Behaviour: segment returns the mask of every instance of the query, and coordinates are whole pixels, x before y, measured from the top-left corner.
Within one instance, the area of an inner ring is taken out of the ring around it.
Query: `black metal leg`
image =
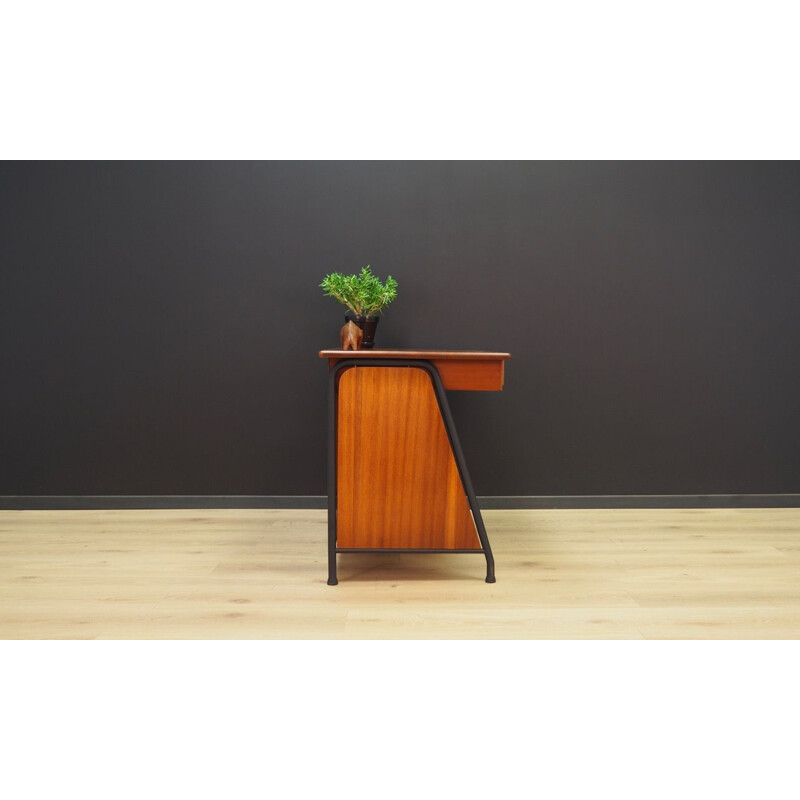
[[[494,559],[480,510],[454,423],[450,410],[445,391],[438,372],[432,364],[428,364],[427,370],[432,381],[446,430],[460,475],[465,490],[481,544],[486,560],[487,568],[486,583],[496,583]]]
[[[337,417],[337,389],[339,370],[335,368],[330,372],[328,407],[329,416],[328,423],[328,558],[328,585],[337,585],[337,557],[336,553],[337,535],[337,477],[336,473]]]
[[[490,550],[486,551],[487,573],[486,577],[485,582],[490,583],[496,583],[496,578],[494,572],[494,562],[493,555]]]
[[[338,585],[337,572],[336,535],[336,500],[335,495],[332,495],[333,501],[329,496],[328,517],[328,585]]]

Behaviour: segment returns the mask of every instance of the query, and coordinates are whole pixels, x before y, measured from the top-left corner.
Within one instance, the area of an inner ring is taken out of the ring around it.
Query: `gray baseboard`
[[[251,496],[237,496],[197,495],[190,496],[146,495],[0,496],[0,510],[140,509],[324,509],[328,505],[325,495]],[[486,496],[477,498],[482,509],[587,509],[620,508],[637,509],[660,508],[800,508],[800,494],[721,494],[717,495],[602,495],[550,496]]]
[[[600,509],[628,508],[632,509],[685,508],[795,508],[800,507],[800,494],[723,494],[718,495],[591,495],[561,496],[490,496],[478,498],[482,509]]]
[[[68,509],[242,509],[322,509],[327,507],[327,497],[323,495],[317,496],[292,495],[286,496],[204,495],[76,495],[72,496],[0,496],[0,509],[29,509],[33,510]]]

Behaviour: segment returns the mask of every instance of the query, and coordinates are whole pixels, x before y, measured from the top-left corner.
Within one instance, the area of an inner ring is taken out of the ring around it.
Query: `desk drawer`
[[[501,391],[503,387],[504,377],[504,359],[477,359],[439,360],[433,359],[432,362],[440,374],[445,390]]]

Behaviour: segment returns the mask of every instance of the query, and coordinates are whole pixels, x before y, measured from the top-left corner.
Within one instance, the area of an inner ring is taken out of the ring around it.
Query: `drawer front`
[[[500,359],[494,360],[483,359],[479,360],[457,360],[436,360],[432,361],[440,375],[445,389],[450,390],[495,391],[502,391],[504,380],[504,361]]]

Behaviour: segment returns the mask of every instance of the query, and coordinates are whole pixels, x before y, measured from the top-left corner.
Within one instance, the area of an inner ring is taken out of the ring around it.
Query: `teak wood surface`
[[[347,369],[339,378],[337,441],[337,547],[344,548],[480,549],[480,543],[429,375],[420,368],[372,367]]]
[[[504,363],[511,357],[509,353],[500,353],[476,351],[410,350],[370,350],[346,351],[339,349],[320,350],[319,356],[328,359],[330,367],[343,358],[372,359],[376,358],[387,359],[412,359],[429,361],[435,366],[442,380],[444,388],[448,390],[502,391],[504,380]]]

